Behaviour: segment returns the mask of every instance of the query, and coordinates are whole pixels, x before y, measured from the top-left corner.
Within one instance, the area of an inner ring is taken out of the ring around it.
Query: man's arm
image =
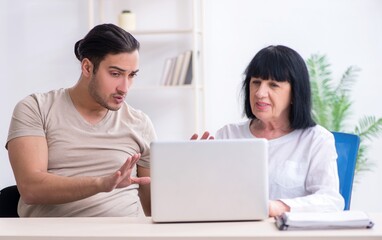
[[[144,212],[146,216],[151,216],[151,199],[150,188],[150,184],[141,185],[139,187],[139,195]],[[149,168],[145,168],[138,165],[137,166],[137,173],[138,177],[150,177],[150,170]]]
[[[108,192],[116,188],[121,188],[126,187],[133,183],[141,183],[142,180],[138,178],[132,179],[130,177],[132,169],[140,157],[140,153],[128,158],[121,168],[111,175],[102,177],[70,177],[60,176],[52,174],[47,171],[48,165],[48,149],[45,137],[28,136],[15,138],[8,142],[8,152],[10,161],[21,197],[26,204],[59,204],[66,203],[86,198],[101,192]]]

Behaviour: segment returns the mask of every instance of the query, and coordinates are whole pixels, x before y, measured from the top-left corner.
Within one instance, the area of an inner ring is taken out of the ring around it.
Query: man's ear
[[[88,77],[90,77],[93,73],[93,65],[91,61],[87,58],[84,58],[81,63],[81,68],[83,76]]]

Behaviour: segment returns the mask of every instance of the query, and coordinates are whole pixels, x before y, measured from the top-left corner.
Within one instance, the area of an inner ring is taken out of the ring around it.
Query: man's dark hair
[[[130,53],[134,51],[139,49],[140,44],[132,35],[121,28],[115,25],[111,24],[102,24],[96,26],[92,29],[89,32],[84,38],[76,42],[74,49],[76,57],[81,61],[85,58],[87,58],[93,63],[94,67],[93,73],[96,73],[100,63],[108,54],[116,54],[125,52]]]

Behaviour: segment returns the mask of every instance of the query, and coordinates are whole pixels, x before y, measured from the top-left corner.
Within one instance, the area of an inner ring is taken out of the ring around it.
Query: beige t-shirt
[[[30,95],[16,105],[11,122],[7,142],[15,138],[23,136],[46,136],[48,147],[48,172],[58,175],[70,177],[77,176],[102,176],[111,174],[120,168],[129,156],[136,153],[142,153],[141,158],[137,164],[146,168],[150,168],[150,144],[156,137],[152,123],[146,115],[125,103],[118,111],[108,111],[104,119],[95,125],[88,124],[75,108],[72,102],[67,89],[60,89],[46,93]],[[137,189],[139,185],[135,184],[126,188],[114,190],[108,193],[100,193],[82,200],[64,204],[52,205],[27,205],[20,199],[18,210],[20,217],[51,217],[114,216],[138,216],[143,215]],[[132,171],[132,176],[136,176],[136,167]]]

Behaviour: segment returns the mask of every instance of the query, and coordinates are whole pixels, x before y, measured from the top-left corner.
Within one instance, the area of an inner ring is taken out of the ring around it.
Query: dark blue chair
[[[344,210],[349,210],[350,206],[354,176],[357,156],[358,151],[360,142],[360,137],[354,134],[345,133],[339,132],[332,132],[334,136],[335,140],[335,144],[338,157],[337,162],[339,178],[340,186],[340,192],[343,197],[345,201],[345,206]]]
[[[13,185],[0,190],[0,217],[19,217],[17,210],[18,203],[20,198],[20,195],[18,189],[16,185]]]

